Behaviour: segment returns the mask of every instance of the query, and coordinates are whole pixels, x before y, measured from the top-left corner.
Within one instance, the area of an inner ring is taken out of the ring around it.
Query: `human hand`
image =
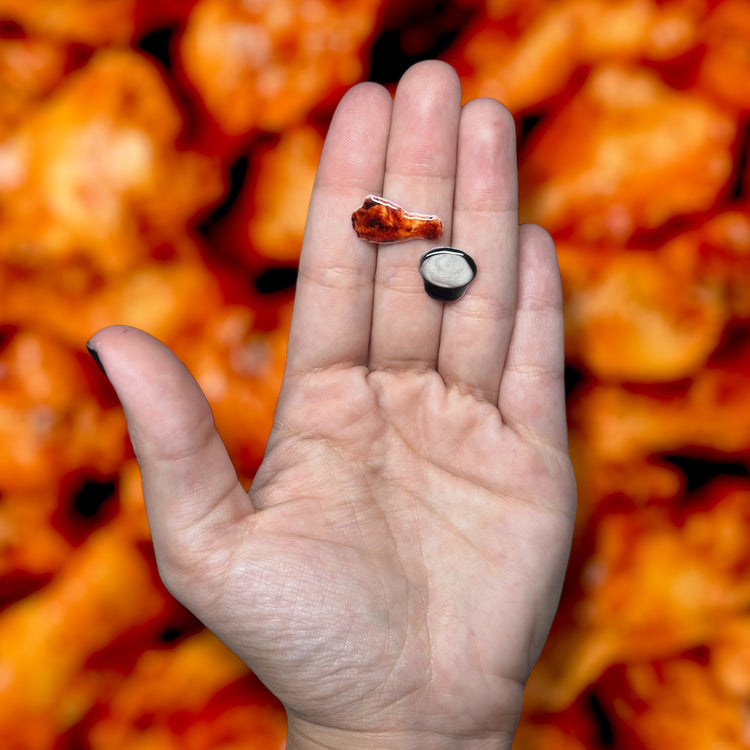
[[[461,108],[459,79],[447,65],[427,61],[407,71],[393,99],[376,84],[359,84],[342,99],[329,131],[308,215],[285,375],[267,452],[247,495],[239,483],[198,385],[165,346],[133,328],[113,327],[97,333],[90,342],[123,403],[143,479],[148,514],[161,575],[171,591],[252,668],[287,709],[291,748],[509,748],[520,712],[524,684],[540,652],[558,602],[573,526],[575,486],[566,446],[561,291],[553,243],[539,227],[518,227],[514,124],[506,109],[493,100],[475,100]],[[421,240],[377,249],[355,236],[349,218],[367,193],[380,194],[412,210],[440,215],[446,224],[442,242],[468,251],[477,261],[478,275],[461,301],[444,305],[425,295],[416,261],[429,245]]]

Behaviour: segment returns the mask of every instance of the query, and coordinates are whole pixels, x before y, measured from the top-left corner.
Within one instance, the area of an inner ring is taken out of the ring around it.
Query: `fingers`
[[[215,429],[210,408],[198,385],[180,361],[162,344],[144,332],[124,326],[116,326],[99,331],[89,342],[120,399],[127,419],[130,437],[141,471],[149,522],[160,564],[171,570],[179,569],[181,558],[195,556],[209,545],[197,540],[231,519],[253,512],[250,501],[239,482],[225,448]]]
[[[497,402],[500,381],[515,316],[517,281],[518,215],[515,125],[512,116],[502,105],[492,99],[479,99],[468,103],[463,109],[460,120],[453,224],[452,245],[471,254],[477,264],[478,273],[467,293],[458,303],[446,305],[443,317],[438,368],[446,383],[457,386],[493,403]]]
[[[370,369],[437,369],[446,382],[499,405],[504,418],[552,441],[565,442],[561,297],[558,269],[551,240],[540,228],[526,227],[519,232],[514,120],[508,111],[495,100],[481,99],[460,107],[460,83],[454,70],[441,62],[431,61],[414,65],[401,79],[393,103],[384,88],[370,84],[358,85],[343,98],[331,125],[311,202],[291,330],[287,372],[292,374],[331,366],[368,365]],[[438,243],[419,240],[376,247],[355,237],[349,218],[368,193],[380,194],[412,211],[438,214],[444,221],[444,235]],[[417,268],[419,257],[434,244],[451,244],[471,254],[477,263],[478,275],[461,301],[445,305],[426,296]]]
[[[550,236],[537,225],[520,226],[519,248],[518,298],[514,324],[499,393],[499,408],[505,423],[543,442],[564,450],[567,444],[564,378],[564,342],[562,289],[554,244]]]
[[[435,368],[437,361],[443,306],[425,294],[418,269],[418,259],[428,248],[437,244],[450,244],[451,221],[456,163],[456,148],[460,107],[460,83],[454,70],[444,63],[429,61],[411,67],[400,81],[394,101],[383,189],[384,197],[401,205],[409,211],[439,215],[444,221],[444,235],[438,243],[416,240],[378,248],[370,355],[370,369]]]
[[[368,359],[376,252],[375,246],[358,239],[352,228],[351,215],[368,193],[379,194],[382,190],[391,113],[391,96],[385,89],[374,84],[362,84],[350,90],[343,98],[332,121],[321,158],[309,210],[300,265],[287,362],[287,373],[294,374],[331,366],[366,364]]]

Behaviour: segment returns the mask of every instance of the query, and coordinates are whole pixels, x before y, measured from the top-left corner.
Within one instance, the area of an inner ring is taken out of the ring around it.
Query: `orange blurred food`
[[[322,99],[357,82],[364,72],[363,54],[375,29],[379,0],[244,0],[203,0],[192,13],[180,45],[181,59],[187,76],[223,132],[234,135],[257,128],[275,132],[300,122]]]
[[[285,712],[250,672],[166,593],[156,574],[137,469],[118,404],[83,346],[95,329],[125,322],[153,332],[183,358],[203,386],[243,482],[248,483],[262,458],[283,370],[295,270],[316,166],[334,103],[349,85],[372,76],[390,87],[414,55],[439,55],[456,65],[466,98],[495,95],[511,109],[518,123],[522,219],[542,223],[557,241],[565,296],[570,438],[580,495],[575,544],[559,615],[529,687],[517,750],[578,750],[608,747],[747,748],[750,692],[750,555],[750,221],[747,117],[750,110],[750,10],[745,0],[409,0],[163,0],[0,0],[0,744],[9,750],[204,750],[284,747]]]
[[[614,239],[620,241],[629,239],[638,228],[654,229],[676,216],[711,209],[727,186],[733,167],[731,150],[738,127],[730,113],[700,93],[671,90],[651,71],[610,63],[592,71],[583,86],[533,140],[533,147],[521,158],[520,177],[524,194],[521,208],[522,220],[540,223],[552,232],[563,232],[584,240]]]
[[[175,147],[182,128],[182,117],[157,69],[142,56],[131,52],[105,50],[95,55],[85,67],[72,73],[53,98],[40,103],[0,146],[2,169],[0,205],[4,221],[0,225],[0,258],[21,266],[43,267],[51,262],[65,261],[73,266],[84,264],[99,274],[110,275],[148,260],[170,243],[170,252],[197,212],[219,198],[223,187],[216,161]]]

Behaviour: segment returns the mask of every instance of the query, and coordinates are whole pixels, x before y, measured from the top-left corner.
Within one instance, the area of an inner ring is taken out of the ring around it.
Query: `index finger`
[[[350,90],[342,99],[333,118],[322,153],[310,204],[299,268],[299,273],[289,341],[287,373],[296,374],[337,365],[365,365],[368,359],[376,253],[374,246],[359,239],[352,229],[351,214],[361,203],[366,194],[382,192],[386,149],[389,134],[392,100],[386,89],[376,84],[362,83]]]

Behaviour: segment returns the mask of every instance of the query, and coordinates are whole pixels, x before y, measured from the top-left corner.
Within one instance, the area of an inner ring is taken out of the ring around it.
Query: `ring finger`
[[[467,104],[461,114],[453,223],[453,241],[455,246],[472,254],[477,265],[477,276],[460,302],[446,306],[443,318],[438,368],[446,383],[457,386],[493,403],[497,401],[501,376],[514,323],[517,293],[518,227],[515,127],[512,116],[505,107],[492,99],[478,99]]]

